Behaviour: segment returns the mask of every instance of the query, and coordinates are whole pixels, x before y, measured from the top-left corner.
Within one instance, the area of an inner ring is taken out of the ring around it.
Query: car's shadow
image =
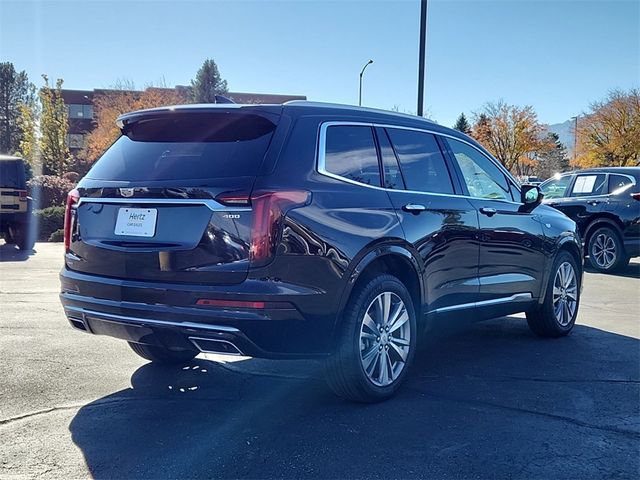
[[[585,262],[585,272],[602,275],[609,275],[625,277],[634,278],[640,278],[640,263],[636,261],[631,261],[628,265],[621,269],[610,273],[604,273],[600,272],[592,267],[587,259]]]
[[[35,250],[27,251],[20,250],[18,247],[12,244],[7,244],[5,243],[0,245],[0,262],[10,262],[25,261],[32,255],[36,253]]]
[[[523,318],[511,317],[472,326],[432,338],[418,357],[405,385],[391,401],[373,405],[352,404],[336,398],[323,386],[320,362],[277,363],[255,360],[223,365],[198,358],[185,368],[162,368],[149,364],[138,369],[131,378],[131,387],[82,406],[70,425],[73,440],[80,449],[94,478],[444,478],[520,477],[525,478],[578,478],[614,475],[633,477],[640,467],[637,452],[640,428],[638,421],[638,399],[640,387],[639,340],[579,325],[568,338],[544,340],[530,334]]]

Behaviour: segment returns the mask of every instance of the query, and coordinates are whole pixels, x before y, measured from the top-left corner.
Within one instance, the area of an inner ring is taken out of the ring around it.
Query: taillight
[[[19,191],[19,201],[27,201],[27,191]]]
[[[287,212],[293,208],[305,205],[310,201],[311,193],[307,191],[294,190],[290,191],[257,191],[250,195],[244,191],[230,191],[222,193],[216,196],[216,201],[226,206],[252,206],[252,219],[250,254],[251,266],[257,266],[264,265],[272,258],[279,239],[281,223]]]
[[[311,196],[309,191],[264,191],[262,192],[255,192],[251,195],[252,215],[253,219],[251,236],[250,259],[252,266],[262,265],[268,262],[274,254],[279,238],[282,220],[288,211],[296,207],[308,204]]]
[[[71,241],[72,219],[73,215],[72,213],[75,209],[79,200],[79,193],[77,189],[72,189],[68,194],[66,204],[64,220],[64,242],[65,252],[69,252]]]
[[[630,194],[633,199],[640,201],[640,192],[636,193],[632,193]]]

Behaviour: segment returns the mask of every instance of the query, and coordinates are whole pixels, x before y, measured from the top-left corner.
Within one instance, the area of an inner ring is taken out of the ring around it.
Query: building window
[[[84,147],[85,145],[85,136],[82,134],[68,134],[67,137],[67,144],[70,149],[80,149]]]
[[[69,118],[76,119],[93,119],[93,109],[92,105],[74,104],[68,104],[68,110]]]

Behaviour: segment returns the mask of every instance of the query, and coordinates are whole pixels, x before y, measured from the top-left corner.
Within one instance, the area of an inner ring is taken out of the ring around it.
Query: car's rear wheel
[[[590,263],[594,269],[606,273],[614,271],[628,265],[629,259],[624,250],[624,247],[617,232],[613,229],[609,227],[600,227],[591,235],[589,240],[588,251]]]
[[[35,241],[33,237],[30,233],[28,224],[23,224],[19,225],[14,225],[9,228],[9,235],[11,242],[7,241],[7,243],[12,243],[16,244],[20,250],[25,251],[29,251],[33,250],[34,245]]]
[[[164,347],[128,342],[133,351],[140,356],[155,363],[169,365],[179,365],[187,363],[193,359],[199,352],[195,350],[170,350]]]
[[[347,306],[334,353],[327,361],[326,370],[326,378],[329,385],[336,394],[349,400],[361,402],[376,402],[384,400],[392,396],[401,384],[413,359],[417,340],[416,317],[411,297],[405,286],[397,278],[390,275],[380,275],[363,285],[354,292]]]
[[[577,316],[580,298],[580,281],[579,270],[574,258],[569,252],[561,251],[555,259],[550,280],[548,284],[543,305],[533,311],[527,312],[526,316],[528,324],[532,331],[540,336],[551,337],[559,337],[569,334],[573,327]]]

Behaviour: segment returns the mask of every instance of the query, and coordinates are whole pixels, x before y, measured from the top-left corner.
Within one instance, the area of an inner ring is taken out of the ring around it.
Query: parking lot
[[[27,259],[6,245],[0,247],[0,478],[133,478],[300,478],[506,478],[631,478],[640,475],[640,263],[637,259],[620,275],[586,274],[581,308],[575,330],[569,337],[546,341],[531,334],[522,315],[476,324],[442,325],[418,356],[407,382],[394,399],[380,405],[349,404],[333,396],[323,384],[320,363],[311,361],[274,362],[200,355],[186,368],[162,368],[150,365],[133,353],[123,341],[75,332],[67,323],[58,300],[58,273],[62,259],[62,244],[36,244],[36,253]]]

